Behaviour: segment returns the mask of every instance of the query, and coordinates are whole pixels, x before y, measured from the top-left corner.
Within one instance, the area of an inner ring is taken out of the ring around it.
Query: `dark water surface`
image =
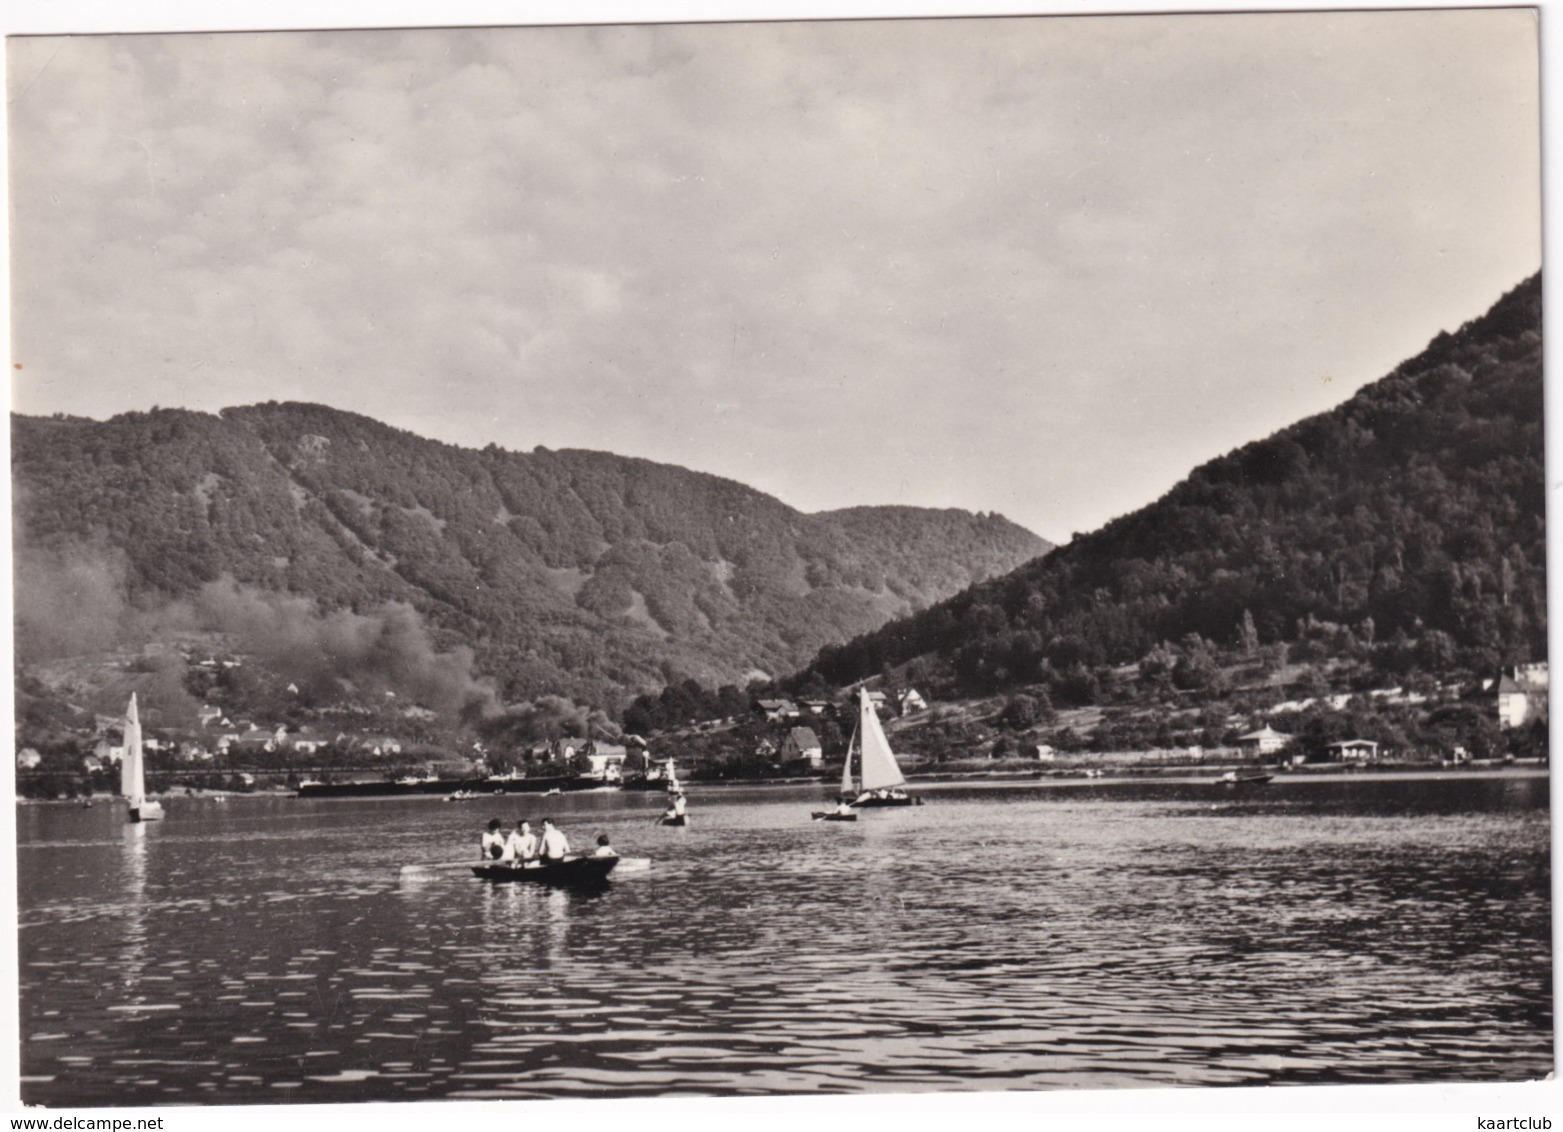
[[[18,807],[22,1099],[75,1106],[465,1098],[1076,1088],[1329,1082],[1516,1081],[1552,1070],[1548,779],[1517,776],[1278,781],[1251,796],[1196,782],[930,788],[924,808],[865,813],[855,825],[810,822],[826,789],[696,789],[689,830],[656,828],[657,796],[609,794],[449,803],[434,799],[304,801],[280,798],[172,799],[164,823],[130,827],[119,805]],[[654,861],[593,894],[486,884],[454,870],[405,875],[402,865],[472,856],[483,821],[552,812],[581,846],[605,830],[625,855]]]

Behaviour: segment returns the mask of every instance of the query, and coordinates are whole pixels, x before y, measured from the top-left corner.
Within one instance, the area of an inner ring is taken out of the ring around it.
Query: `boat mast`
[[[852,762],[852,749],[857,737],[857,724],[854,722],[854,728],[846,751],[841,788],[841,794],[846,795],[855,795],[856,791],[851,770]]]

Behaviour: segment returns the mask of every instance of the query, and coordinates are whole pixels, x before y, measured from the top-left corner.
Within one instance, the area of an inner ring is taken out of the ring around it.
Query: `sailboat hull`
[[[818,820],[842,822],[852,822],[857,820],[857,814],[853,813],[849,814],[843,814],[832,811],[816,811],[812,813],[812,819],[818,821]]]
[[[901,793],[893,793],[887,796],[869,795],[860,796],[848,803],[853,807],[859,809],[885,807],[899,807],[920,806],[924,804],[921,798]]]
[[[162,820],[164,816],[161,804],[156,802],[146,802],[139,806],[131,806],[128,813],[129,822],[142,822]]]

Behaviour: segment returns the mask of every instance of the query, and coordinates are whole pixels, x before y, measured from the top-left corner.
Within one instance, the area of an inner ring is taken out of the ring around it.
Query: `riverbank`
[[[908,785],[913,788],[939,785],[1029,783],[1089,784],[1097,782],[1158,780],[1181,781],[1214,781],[1229,771],[1262,771],[1274,775],[1276,781],[1312,779],[1356,779],[1410,777],[1532,777],[1549,775],[1549,765],[1543,760],[1516,760],[1510,763],[1486,762],[1455,765],[1438,763],[1307,764],[1294,768],[1259,767],[1251,763],[1213,763],[1208,765],[1153,767],[1144,766],[1043,770],[1005,769],[906,773]],[[796,776],[788,777],[744,779],[693,779],[685,784],[688,789],[770,786],[838,786],[835,776]]]
[[[1251,764],[1214,764],[1207,766],[1104,768],[1093,774],[1085,770],[1045,771],[1004,770],[916,773],[906,776],[912,789],[981,784],[1074,786],[1151,781],[1216,783],[1227,771],[1257,769]],[[1472,779],[1548,777],[1550,765],[1543,760],[1516,760],[1510,763],[1469,763],[1456,766],[1429,763],[1343,765],[1339,764],[1309,764],[1289,769],[1263,768],[1276,782],[1467,778]],[[833,777],[792,777],[759,779],[693,780],[685,788],[698,790],[767,787],[826,787],[838,785]],[[296,791],[283,787],[265,787],[251,791],[187,790],[149,796],[165,801],[193,798],[298,797]],[[119,801],[113,795],[95,795],[90,798],[55,799],[16,798],[17,805],[44,805],[82,808],[84,800],[100,806]],[[383,797],[436,797],[440,792],[384,792]],[[589,790],[574,790],[567,793],[603,793],[613,789],[599,785]]]

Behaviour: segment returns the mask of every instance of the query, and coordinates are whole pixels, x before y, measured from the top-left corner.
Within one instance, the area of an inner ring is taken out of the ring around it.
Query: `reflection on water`
[[[650,826],[656,799],[610,794],[551,799],[560,822],[581,841],[605,830],[624,853],[655,862],[592,894],[478,882],[463,871],[400,867],[469,857],[488,811],[430,800],[184,800],[157,826],[127,825],[114,809],[18,808],[24,1100],[59,1105],[636,1095],[1526,1079],[1552,1070],[1547,779],[1513,777],[1281,782],[1249,798],[1186,782],[936,789],[925,808],[868,812],[855,824],[810,822],[819,790],[709,790],[693,798],[699,825],[685,831]]]

